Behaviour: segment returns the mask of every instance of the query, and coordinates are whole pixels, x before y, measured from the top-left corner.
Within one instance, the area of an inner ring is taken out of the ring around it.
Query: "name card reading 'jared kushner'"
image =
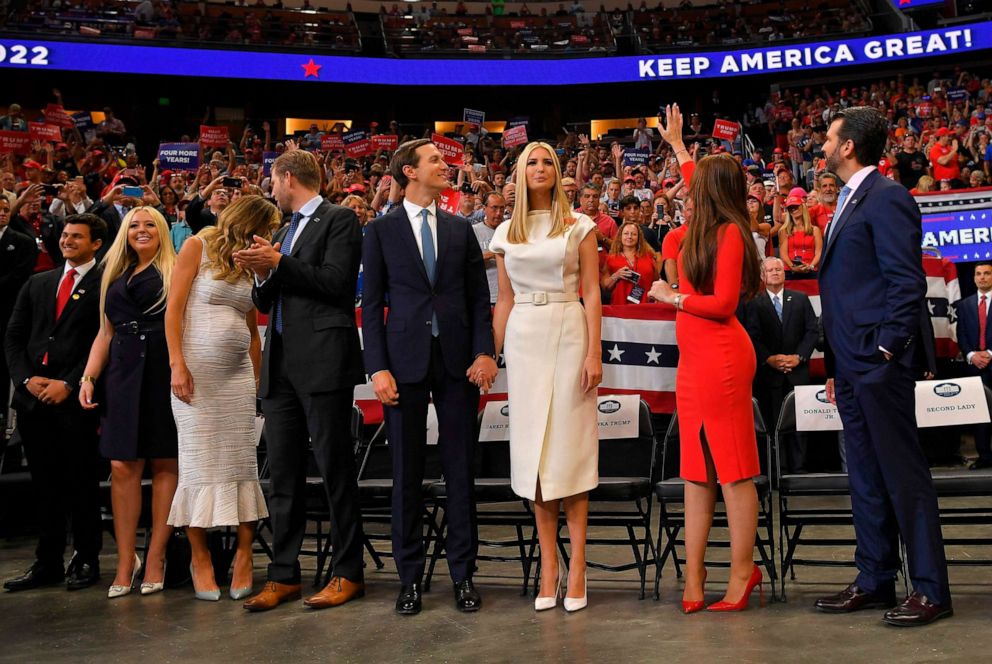
[[[916,385],[916,414],[918,426],[922,428],[955,425],[989,423],[990,416],[982,382],[979,376],[945,380],[918,381]]]
[[[597,410],[599,433],[599,440],[636,438],[639,432],[639,395],[602,395],[598,397]],[[479,438],[480,442],[491,442],[508,441],[510,433],[508,401],[491,401],[486,404],[482,419]]]
[[[837,408],[828,400],[824,385],[795,386],[796,431],[842,431],[842,423]]]

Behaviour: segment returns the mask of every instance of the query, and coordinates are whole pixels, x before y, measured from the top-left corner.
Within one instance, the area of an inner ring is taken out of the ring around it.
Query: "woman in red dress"
[[[735,316],[740,297],[752,298],[760,288],[759,261],[750,230],[744,175],[733,157],[717,155],[701,159],[692,175],[689,192],[693,205],[693,218],[678,257],[679,292],[661,280],[652,285],[651,297],[677,307],[676,330],[680,355],[676,387],[676,401],[680,427],[681,475],[685,482],[686,558],[683,612],[690,613],[703,609],[704,557],[720,482],[729,522],[732,561],[728,586],[723,600],[707,608],[713,612],[745,609],[751,592],[761,581],[761,571],[752,561],[757,528],[758,498],[752,478],[760,473],[751,398],[756,362],[752,342]],[[681,140],[681,118],[676,108],[668,110],[668,121],[662,135],[671,143],[680,161],[690,159]]]
[[[816,278],[823,242],[822,232],[811,220],[806,203],[798,196],[789,196],[785,203],[787,214],[786,220],[779,232],[779,251],[787,271],[787,279],[805,279]]]
[[[601,273],[601,286],[612,294],[607,304],[616,305],[646,303],[648,299],[646,293],[650,286],[659,276],[658,256],[646,241],[640,224],[632,223],[624,223],[613,240],[609,252],[604,258]],[[635,292],[635,286],[639,286],[641,290]],[[633,291],[634,298],[627,300]]]

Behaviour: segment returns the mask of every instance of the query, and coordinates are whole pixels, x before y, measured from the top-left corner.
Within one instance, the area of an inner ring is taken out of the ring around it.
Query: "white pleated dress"
[[[541,304],[515,303],[508,320],[503,350],[507,373],[510,429],[511,480],[514,493],[533,501],[539,478],[543,500],[552,500],[588,491],[598,486],[598,431],[595,389],[587,394],[581,389],[581,377],[588,346],[587,328],[584,309],[578,301]],[[528,244],[512,244],[507,241],[508,222],[498,226],[489,249],[503,255],[505,268],[516,295],[531,293],[578,293],[580,283],[578,247],[583,238],[596,227],[588,216],[575,213],[576,220],[561,237],[548,238],[552,218],[548,211],[530,213],[528,220]]]
[[[256,392],[253,369],[249,354],[250,336],[245,317],[253,306],[250,281],[233,283],[215,279],[204,250],[199,271],[192,284],[184,319],[183,348],[185,360],[193,379],[194,394],[189,405],[172,396],[172,408],[178,431],[178,484],[168,520],[169,525],[205,528],[237,525],[242,522],[254,522],[269,515],[258,479],[255,430]]]

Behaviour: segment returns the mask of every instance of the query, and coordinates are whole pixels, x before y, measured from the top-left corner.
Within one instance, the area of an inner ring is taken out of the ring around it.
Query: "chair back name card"
[[[625,395],[599,395],[597,403],[597,411],[600,440],[637,438],[639,431],[639,411],[640,397],[636,395]],[[495,442],[508,441],[510,432],[508,401],[491,401],[486,404],[482,419],[479,438],[480,442]]]

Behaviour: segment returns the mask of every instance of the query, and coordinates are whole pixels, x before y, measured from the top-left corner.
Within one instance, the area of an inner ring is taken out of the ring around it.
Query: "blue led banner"
[[[967,262],[992,259],[992,206],[984,208],[959,211],[949,211],[923,215],[923,246],[939,248],[942,256],[954,262]]]
[[[391,85],[566,85],[649,81],[664,81],[775,73],[790,73],[822,68],[870,65],[945,55],[972,53],[992,48],[992,21],[958,27],[877,37],[771,46],[765,48],[644,57],[623,57],[541,60],[405,59],[370,58],[108,44],[0,39],[0,68],[6,68],[155,75],[180,75],[225,78]]]

